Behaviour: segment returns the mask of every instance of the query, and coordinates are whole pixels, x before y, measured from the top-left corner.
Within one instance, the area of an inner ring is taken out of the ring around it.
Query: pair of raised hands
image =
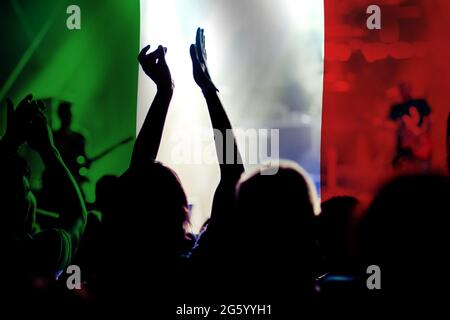
[[[173,83],[170,72],[165,59],[167,48],[160,46],[154,51],[147,54],[147,52],[151,45],[148,45],[142,49],[138,56],[138,60],[144,71],[155,83],[159,89],[164,89],[168,90],[173,89]],[[191,44],[190,51],[193,67],[193,73],[194,79],[198,86],[203,90],[211,90],[218,91],[211,79],[207,66],[207,56],[206,52],[204,30],[198,27],[196,34],[196,39],[195,44]]]
[[[29,94],[20,102],[15,110],[11,100],[7,99],[6,103],[7,111],[7,127],[2,142],[11,149],[15,150],[26,141],[29,146],[39,152],[47,151],[53,147],[53,139],[51,130],[48,125],[44,112],[45,106],[41,100],[33,100],[32,94]]]

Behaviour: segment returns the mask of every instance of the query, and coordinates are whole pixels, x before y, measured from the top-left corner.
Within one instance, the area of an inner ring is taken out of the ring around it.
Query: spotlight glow
[[[142,47],[148,44],[155,48],[160,44],[168,48],[167,59],[175,84],[175,91],[166,121],[163,139],[158,158],[178,173],[193,206],[192,222],[194,230],[198,230],[203,221],[209,216],[213,194],[219,179],[218,164],[177,164],[170,157],[177,135],[192,136],[189,140],[192,149],[202,143],[194,140],[196,131],[211,127],[206,105],[200,90],[193,80],[189,49],[190,44],[194,42],[197,27],[204,27],[210,73],[220,92],[221,99],[235,128],[268,128],[284,119],[294,119],[290,114],[293,108],[300,108],[297,113],[305,114],[297,125],[309,125],[314,133],[320,132],[323,58],[323,1],[303,0],[250,0],[242,1],[208,0],[141,0],[141,28],[140,43]],[[156,91],[152,82],[140,69],[139,75],[137,130],[139,130]],[[319,167],[320,151],[320,134],[312,134],[311,150],[305,150],[315,162],[314,167]],[[209,146],[213,144],[212,131]],[[311,173],[310,168],[300,161]]]

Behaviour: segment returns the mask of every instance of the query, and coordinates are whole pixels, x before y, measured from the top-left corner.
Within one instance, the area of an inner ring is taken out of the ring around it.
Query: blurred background
[[[159,159],[174,168],[179,175],[193,206],[193,225],[196,230],[209,214],[214,191],[220,177],[217,163],[207,164],[180,163],[174,159],[173,150],[182,142],[189,147],[186,152],[193,150],[197,146],[206,149],[214,145],[211,131],[206,137],[198,134],[199,129],[211,130],[207,107],[200,90],[193,81],[189,47],[194,42],[197,27],[204,28],[209,69],[212,79],[220,91],[220,97],[235,129],[279,129],[279,157],[296,161],[309,171],[318,187],[320,174],[320,133],[322,101],[324,22],[322,1],[299,0],[257,0],[235,1],[211,0],[141,0],[141,22],[140,47],[150,44],[154,50],[160,44],[168,48],[166,59],[175,83],[175,92],[168,115]],[[138,96],[138,131],[156,91],[151,81],[140,70]],[[254,163],[246,163],[246,168],[250,170]]]
[[[368,202],[381,185],[395,176],[412,172],[447,172],[448,142],[447,125],[450,113],[450,94],[448,88],[450,81],[450,47],[448,41],[450,3],[445,0],[430,1],[420,0],[377,0],[381,13],[381,30],[370,30],[365,27],[368,16],[365,9],[374,2],[370,0],[325,0],[325,49],[321,159],[321,191],[322,201],[339,194],[353,195]],[[410,99],[421,99],[427,102],[431,111],[429,118],[429,129],[426,134],[430,141],[431,153],[424,161],[425,165],[393,166],[393,159],[397,151],[399,135],[399,124],[390,119],[391,108]]]
[[[197,230],[209,214],[214,190],[219,180],[218,163],[176,163],[172,151],[182,143],[188,152],[199,145],[203,148],[214,148],[210,123],[205,102],[192,77],[189,45],[194,42],[197,27],[204,27],[210,73],[220,92],[220,96],[235,129],[280,129],[279,156],[297,161],[311,173],[317,186],[320,186],[320,135],[323,71],[324,22],[322,1],[296,0],[281,0],[276,2],[268,0],[227,1],[223,0],[152,0],[132,1],[110,0],[97,1],[79,0],[75,2],[56,0],[35,1],[19,0],[5,0],[0,3],[1,33],[0,100],[3,106],[5,97],[11,97],[16,104],[28,93],[45,100],[47,105],[47,114],[53,130],[60,130],[60,120],[57,112],[59,104],[64,101],[71,103],[72,119],[71,130],[83,135],[85,143],[85,159],[80,158],[76,174],[84,177],[82,187],[89,202],[95,201],[95,183],[105,174],[120,175],[129,164],[132,142],[121,145],[89,166],[84,166],[84,161],[95,157],[118,142],[138,132],[156,91],[154,84],[140,70],[136,58],[140,48],[149,43],[154,50],[160,43],[168,48],[167,59],[176,87],[166,124],[159,159],[176,170],[185,188],[192,206],[193,229]],[[37,191],[41,186],[42,164],[36,154],[25,146],[21,151],[31,162],[33,175],[32,186]],[[81,30],[70,30],[66,27],[67,7],[72,4],[79,5],[81,12]],[[4,108],[1,108],[0,135],[4,133],[5,123]],[[197,134],[203,130],[210,133],[203,137]],[[247,168],[251,168],[256,163],[248,163]]]
[[[9,97],[17,104],[27,93],[33,93],[34,97],[44,99],[47,105],[47,114],[53,129],[57,130],[61,127],[57,112],[60,101],[72,102],[72,130],[84,136],[87,157],[94,157],[117,142],[127,137],[135,135],[136,117],[136,101],[138,66],[136,58],[139,47],[139,2],[118,0],[98,1],[78,0],[74,3],[70,1],[52,0],[39,1],[17,0],[5,0],[0,3],[1,28],[0,101],[4,107],[4,97]],[[90,180],[82,185],[88,201],[95,201],[94,189],[96,181],[105,174],[121,174],[128,165],[132,144],[128,143],[119,147],[104,157],[95,162],[87,169],[80,165],[81,174]],[[33,176],[32,184],[34,189],[40,189],[42,166],[39,157],[25,147],[21,150],[31,161]],[[65,11],[70,4],[77,4],[81,10],[81,30],[69,30],[66,25],[66,21],[69,16]],[[1,112],[0,135],[4,129],[4,108],[0,108]]]

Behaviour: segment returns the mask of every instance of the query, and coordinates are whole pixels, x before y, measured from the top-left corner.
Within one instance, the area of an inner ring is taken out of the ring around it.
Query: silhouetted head
[[[316,190],[314,185],[305,171],[293,162],[284,161],[280,163],[278,171],[263,166],[251,173],[242,177],[237,186],[237,202],[239,214],[237,224],[241,230],[237,233],[246,238],[246,242],[256,246],[273,245],[277,246],[276,250],[282,251],[281,243],[286,247],[298,247],[301,252],[301,246],[309,247],[313,241],[315,213],[318,213],[318,206]]]
[[[0,160],[0,209],[1,215],[2,233],[17,236],[23,235],[32,231],[32,227],[35,220],[36,202],[34,195],[31,191],[29,179],[30,179],[30,172],[27,164],[25,160],[16,154],[10,154],[6,153],[1,155]]]
[[[178,177],[174,171],[167,167],[159,163],[155,163],[138,172],[128,171],[120,178],[119,194],[120,200],[121,215],[124,227],[128,226],[133,233],[144,236],[148,241],[153,242],[153,246],[152,250],[155,252],[159,249],[167,251],[169,253],[174,253],[182,248],[186,239],[186,228],[189,223],[188,201],[184,190]]]
[[[61,102],[58,108],[58,115],[60,119],[61,123],[61,128],[70,128],[72,121],[72,112],[71,107],[72,109],[72,105],[70,102],[64,101],[65,102]]]
[[[354,214],[359,202],[355,197],[347,196],[339,196],[329,199],[321,204],[321,213],[318,219],[319,240],[322,251],[327,259],[328,263],[333,265],[337,264],[341,265],[349,256],[350,243],[353,227]]]
[[[315,188],[306,172],[295,163],[283,161],[275,171],[273,167],[263,166],[242,177],[236,186],[237,214],[236,219],[230,229],[231,244],[224,261],[233,276],[229,280],[236,285],[247,295],[263,297],[279,297],[287,298],[286,292],[296,291],[297,295],[302,296],[311,292],[314,266],[317,262],[316,251],[315,215],[317,211],[317,197]]]
[[[449,177],[434,175],[411,175],[397,178],[382,188],[374,199],[362,221],[360,233],[361,249],[361,255],[366,263],[379,265],[388,286],[394,284],[398,286],[406,285],[418,288],[425,283],[434,284],[439,274],[446,271],[445,264],[449,240],[448,224],[450,185]]]

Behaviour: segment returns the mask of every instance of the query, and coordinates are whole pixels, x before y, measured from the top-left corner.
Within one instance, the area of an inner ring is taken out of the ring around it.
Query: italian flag
[[[214,0],[142,0],[72,1],[46,0],[33,2],[15,1],[2,3],[3,41],[0,99],[10,96],[16,101],[30,91],[36,97],[71,101],[74,106],[74,127],[86,136],[88,154],[96,154],[115,142],[138,132],[157,89],[138,67],[137,54],[148,43],[154,49],[160,44],[168,48],[167,59],[175,84],[175,92],[167,120],[159,158],[177,171],[196,210],[199,223],[209,214],[212,195],[219,178],[217,164],[180,164],[173,161],[173,148],[185,137],[194,136],[197,128],[210,128],[208,114],[200,92],[193,81],[189,51],[197,26],[205,29],[209,68],[235,128],[280,128],[279,156],[297,161],[311,173],[324,200],[339,193],[369,198],[380,184],[403,171],[392,162],[403,142],[402,122],[413,117],[407,107],[424,100],[430,111],[425,115],[427,128],[412,129],[409,139],[413,156],[423,161],[413,170],[448,172],[448,120],[450,109],[450,49],[448,33],[450,29],[450,2],[443,0],[428,1],[398,0],[279,0],[248,0],[236,1]],[[92,182],[87,193],[93,194],[94,182],[104,174],[121,174],[129,164],[131,144],[115,151],[91,167],[89,175]],[[81,10],[81,29],[68,29],[66,8],[75,3]],[[407,106],[404,114],[396,115],[393,106]],[[415,144],[414,135],[426,137]],[[53,119],[57,110],[51,107],[50,115]]]

